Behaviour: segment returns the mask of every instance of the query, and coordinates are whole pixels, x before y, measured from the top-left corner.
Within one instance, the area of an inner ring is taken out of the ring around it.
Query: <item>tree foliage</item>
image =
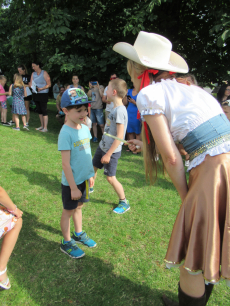
[[[12,0],[4,3],[0,11],[0,67],[10,78],[16,71],[17,65],[23,63],[29,68],[33,60],[40,60],[53,79],[61,78],[64,82],[70,81],[72,72],[76,71],[79,75],[83,85],[87,84],[92,76],[97,76],[100,82],[106,84],[108,80],[109,73],[115,71],[123,78],[127,80],[128,76],[126,70],[126,60],[112,50],[112,46],[117,42],[124,41],[133,44],[137,35],[140,30],[158,33],[172,41],[174,51],[182,55],[188,63],[191,72],[195,74],[200,82],[206,84],[228,78],[228,68],[226,64],[229,60],[229,45],[230,29],[229,8],[226,2],[218,0],[192,0],[188,1],[182,0],[114,0],[110,1],[104,0],[89,0],[85,1],[63,0],[45,1],[33,0]]]

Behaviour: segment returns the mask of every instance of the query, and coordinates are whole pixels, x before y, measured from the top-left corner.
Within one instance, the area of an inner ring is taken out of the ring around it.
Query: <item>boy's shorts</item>
[[[93,124],[94,123],[98,123],[100,125],[104,125],[104,118],[103,109],[92,109],[91,107],[91,111],[90,118]]]
[[[98,147],[93,158],[93,166],[97,168],[102,169],[104,166],[104,175],[109,176],[109,177],[116,176],[116,172],[118,161],[121,155],[121,151],[112,154],[112,155],[108,164],[102,164],[101,162],[101,158],[106,154],[104,151],[103,152],[99,146]]]
[[[82,182],[84,183],[77,185],[78,189],[82,192],[82,197],[78,200],[72,200],[71,197],[71,191],[70,186],[66,186],[62,184],[61,183],[62,190],[62,194],[63,208],[67,210],[73,210],[78,207],[78,203],[82,203],[89,202],[89,191],[87,187],[86,189],[86,182]],[[87,183],[88,185],[88,180]]]

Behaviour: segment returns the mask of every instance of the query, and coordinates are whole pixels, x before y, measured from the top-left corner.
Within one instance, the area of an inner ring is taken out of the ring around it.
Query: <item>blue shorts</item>
[[[92,109],[91,107],[91,111],[90,118],[93,124],[94,123],[98,123],[100,125],[104,125],[104,118],[103,109]]]
[[[71,197],[71,190],[69,186],[64,186],[66,185],[61,184],[62,190],[62,194],[63,208],[67,210],[73,210],[78,207],[78,203],[82,203],[90,201],[89,200],[89,195],[88,191],[86,187],[86,182],[82,182],[84,183],[77,185],[78,189],[81,191],[82,195],[82,197],[78,200],[72,200]]]
[[[106,154],[104,151],[103,152],[99,146],[98,147],[93,158],[93,166],[99,169],[102,169],[104,166],[104,175],[109,176],[109,177],[116,176],[116,172],[118,161],[121,155],[121,151],[112,154],[112,155],[108,164],[102,164],[101,162],[101,158]]]

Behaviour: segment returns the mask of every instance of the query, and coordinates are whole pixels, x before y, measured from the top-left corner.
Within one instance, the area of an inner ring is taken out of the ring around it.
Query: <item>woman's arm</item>
[[[30,88],[32,85],[33,77],[33,73],[32,73],[30,81],[28,84]]]
[[[12,96],[12,85],[10,85],[9,92],[9,96]]]
[[[180,154],[175,144],[171,135],[166,117],[162,114],[158,114],[154,115],[149,115],[143,116],[149,126],[156,144],[162,157],[164,164],[171,179],[180,196],[182,201],[183,201],[186,195],[188,190],[186,178],[182,159]]]
[[[24,85],[24,97],[27,97],[26,87]]]

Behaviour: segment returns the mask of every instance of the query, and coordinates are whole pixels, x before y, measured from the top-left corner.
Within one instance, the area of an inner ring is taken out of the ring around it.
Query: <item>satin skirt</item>
[[[217,155],[212,157],[207,155],[205,159],[201,164],[190,171],[189,180],[189,190],[177,216],[173,229],[165,259],[167,267],[171,267],[181,265],[192,274],[202,273],[206,282],[215,284],[222,279],[226,279],[229,286],[230,280],[230,187],[230,151],[229,153]]]

